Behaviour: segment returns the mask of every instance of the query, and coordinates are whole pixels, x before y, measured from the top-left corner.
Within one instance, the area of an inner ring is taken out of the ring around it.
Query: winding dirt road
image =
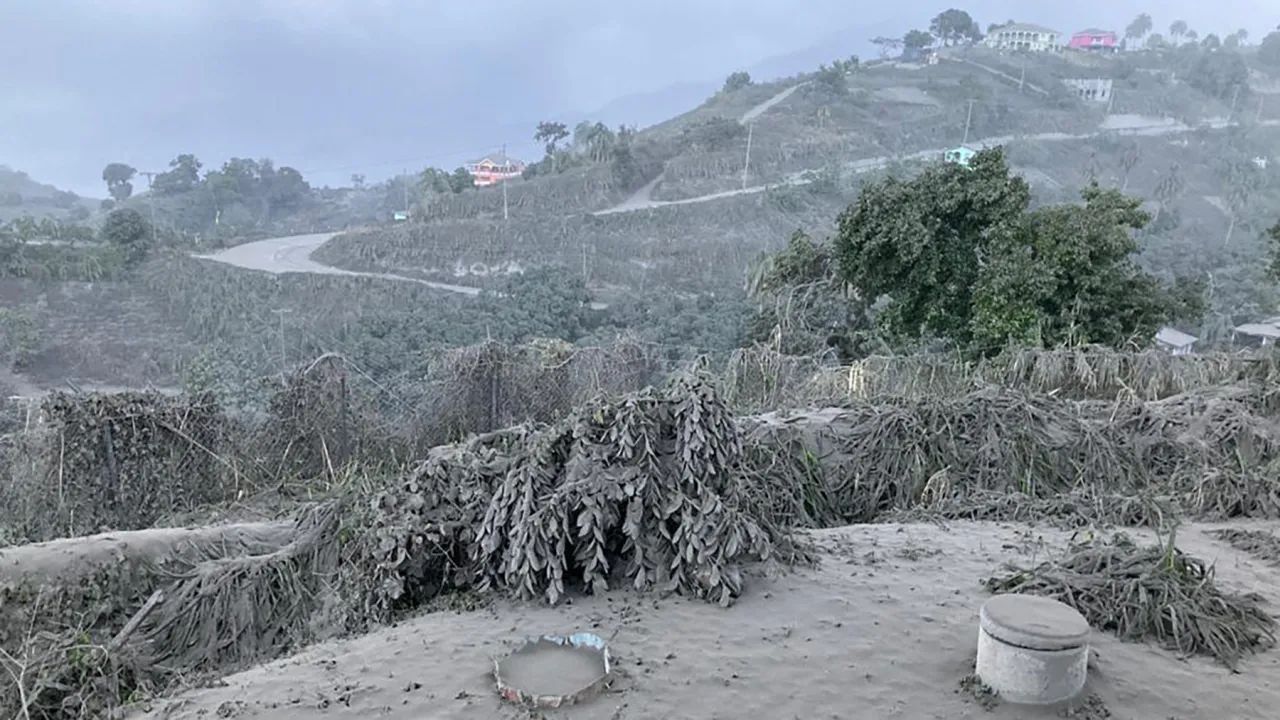
[[[355,276],[416,283],[438,290],[472,296],[478,295],[482,289],[475,287],[436,282],[397,274],[351,271],[324,264],[312,259],[312,254],[338,233],[327,232],[274,238],[242,244],[213,253],[196,257],[242,268],[275,274],[300,273]]]

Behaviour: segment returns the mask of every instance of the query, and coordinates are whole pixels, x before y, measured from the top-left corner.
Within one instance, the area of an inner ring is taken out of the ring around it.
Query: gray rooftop
[[[1198,338],[1170,327],[1164,327],[1158,331],[1155,338],[1157,342],[1174,347],[1184,347],[1192,344],[1196,342]]]
[[[1008,31],[1019,32],[1026,32],[1060,34],[1059,31],[1039,25],[1031,23],[1014,23],[994,29],[993,33]]]

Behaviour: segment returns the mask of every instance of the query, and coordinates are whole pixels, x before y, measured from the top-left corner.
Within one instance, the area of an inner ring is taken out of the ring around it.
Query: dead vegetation
[[[810,357],[786,356],[768,347],[756,346],[734,352],[725,369],[727,399],[743,413],[812,405],[838,405],[895,398],[936,399],[960,397],[988,385],[1067,399],[1153,401],[1210,388],[1251,386],[1264,388],[1256,403],[1275,409],[1280,402],[1280,358],[1274,353],[1211,353],[1177,356],[1156,350],[1125,352],[1093,346],[1050,349],[1023,349],[975,361],[948,352],[900,356],[873,356],[845,365],[835,365]]]
[[[1184,655],[1199,654],[1211,656],[1234,670],[1243,656],[1271,647],[1275,641],[1275,620],[1262,607],[1264,600],[1255,594],[1241,595],[1221,591],[1215,583],[1213,567],[1176,549],[1172,533],[1162,545],[1140,546],[1121,533],[1109,539],[1093,538],[1072,545],[1064,555],[1031,568],[1011,567],[1010,573],[987,578],[986,587],[993,592],[1029,593],[1054,598],[1078,610],[1095,629],[1112,632],[1126,641],[1153,640]]]
[[[1231,528],[1227,528],[1208,532],[1211,536],[1226,542],[1235,548],[1251,555],[1272,565],[1280,566],[1280,539],[1270,532]]]
[[[489,344],[441,356],[456,375],[438,402],[434,426],[389,421],[384,406],[354,388],[358,369],[329,355],[285,377],[260,427],[229,430],[215,407],[198,398],[59,398],[60,418],[85,418],[73,461],[60,465],[88,489],[108,478],[130,478],[129,497],[169,482],[176,470],[199,462],[190,496],[169,495],[176,510],[203,493],[272,488],[294,518],[265,540],[191,545],[181,552],[142,553],[68,577],[0,577],[1,647],[0,710],[34,718],[102,717],[122,704],[203,675],[258,662],[320,639],[393,621],[407,612],[498,592],[555,603],[569,594],[621,587],[683,594],[727,605],[742,590],[742,564],[772,557],[790,563],[808,558],[792,530],[905,517],[1047,521],[1078,528],[1110,523],[1166,527],[1181,517],[1279,517],[1276,401],[1269,360],[1180,365],[1153,358],[1147,363],[1082,353],[1009,361],[1004,379],[1050,392],[1015,391],[969,374],[949,380],[911,359],[868,400],[819,410],[740,416],[707,374],[681,374],[661,388],[626,391],[656,371],[649,349],[591,355],[550,344],[512,350]],[[1094,622],[1129,638],[1152,637],[1181,651],[1210,653],[1229,664],[1271,641],[1273,630],[1253,599],[1222,595],[1212,587],[1212,569],[1167,548],[1157,555],[1119,543],[1076,547],[1061,564],[1046,564],[999,580],[1003,589],[1070,596]],[[425,451],[414,435],[423,428],[491,426],[512,423]],[[748,395],[774,404],[786,400],[786,383]],[[729,388],[782,376],[780,363],[757,379],[731,375]],[[128,514],[95,521],[113,528],[134,520]],[[78,424],[43,423],[42,438]],[[136,508],[153,514],[169,508],[152,503]]]
[[[1280,517],[1280,484],[1274,471],[1280,461],[1280,432],[1274,418],[1256,414],[1258,387],[1189,393],[1153,402],[1072,401],[988,387],[957,398],[887,400],[813,411],[769,413],[740,419],[748,461],[745,468],[777,515],[801,527],[827,527],[855,522],[871,522],[887,513],[960,519],[1055,520],[1074,526],[1092,523],[1157,526],[1184,514],[1199,518]]]
[[[166,514],[231,499],[236,494],[236,473],[223,458],[230,435],[230,425],[210,396],[173,397],[154,393],[85,394],[55,393],[44,399],[39,412],[44,421],[31,431],[9,436],[11,481],[0,487],[0,515],[11,534],[33,540],[89,534],[105,529],[131,529],[147,527]]]

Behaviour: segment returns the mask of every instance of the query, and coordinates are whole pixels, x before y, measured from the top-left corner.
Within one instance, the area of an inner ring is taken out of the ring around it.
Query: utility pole
[[[971,126],[972,111],[973,109],[974,101],[970,99],[968,106],[968,111],[965,128],[964,137],[962,144],[963,145],[967,144]]]
[[[1238,83],[1235,87],[1233,94],[1233,99],[1231,107],[1231,111],[1228,119],[1228,123],[1235,119],[1237,106],[1240,90]]]
[[[501,181],[502,182],[503,202],[503,215],[504,221],[509,220],[508,203],[508,197],[507,182],[508,178],[503,177]],[[506,144],[502,144],[502,161],[504,165],[504,168],[510,164],[507,155]]]
[[[154,200],[154,192],[152,188],[152,179],[159,173],[153,172],[138,172],[148,179],[148,202],[150,210],[153,246],[154,247],[158,245],[158,241]]]
[[[1024,88],[1025,82],[1026,70],[1025,59],[1022,66],[1020,78],[1019,83],[1019,94],[1022,94]]]
[[[1115,93],[1116,91],[1113,83],[1110,93],[1107,110],[1107,115],[1111,115],[1114,104]]]
[[[403,187],[404,207],[404,211],[407,219],[409,212],[409,189],[410,177],[406,168],[403,171]]]
[[[284,317],[286,313],[292,312],[292,310],[287,308],[278,308],[271,311],[279,316],[279,338],[282,381],[287,384],[288,373],[287,370],[287,360],[285,344],[285,332]]]
[[[754,121],[748,125],[749,130],[744,161],[744,166],[742,176],[742,188],[744,191],[747,187],[749,164],[753,133]]]

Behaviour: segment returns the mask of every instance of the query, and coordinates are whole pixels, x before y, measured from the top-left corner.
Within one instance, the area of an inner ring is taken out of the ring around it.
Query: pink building
[[[1073,34],[1068,45],[1070,49],[1089,51],[1116,52],[1120,46],[1116,32],[1097,29],[1086,29]]]

